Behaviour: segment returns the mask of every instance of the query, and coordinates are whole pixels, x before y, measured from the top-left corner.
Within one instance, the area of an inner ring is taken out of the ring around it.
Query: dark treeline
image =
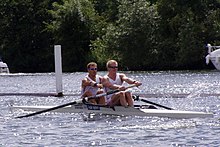
[[[206,44],[220,45],[220,0],[107,0],[103,1],[99,0],[46,0],[42,1],[28,0],[21,0],[17,1],[7,0],[2,0],[0,3],[0,55],[4,61],[8,64],[11,72],[54,72],[54,53],[53,48],[56,43],[62,45],[63,72],[81,71],[85,71],[86,64],[91,61],[97,62],[100,70],[105,70],[105,64],[107,60],[112,59],[119,61],[121,70],[195,70],[209,68],[205,63],[205,57],[207,53]]]

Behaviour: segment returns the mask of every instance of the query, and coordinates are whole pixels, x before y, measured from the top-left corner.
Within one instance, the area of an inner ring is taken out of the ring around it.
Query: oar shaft
[[[76,101],[68,103],[65,104],[50,108],[35,112],[36,113],[33,113],[21,116],[15,117],[17,118],[21,118],[33,116],[39,114],[40,114],[51,111],[61,108],[65,107],[69,105],[73,105],[77,103]]]
[[[139,99],[142,101],[146,103],[147,103],[160,107],[170,110],[174,110],[173,109],[159,104],[143,99]]]

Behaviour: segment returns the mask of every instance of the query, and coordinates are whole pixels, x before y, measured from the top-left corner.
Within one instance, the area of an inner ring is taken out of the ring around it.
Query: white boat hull
[[[6,63],[2,62],[0,58],[0,73],[9,73],[9,69]]]
[[[75,105],[68,106],[58,109],[54,110],[51,112],[71,113],[83,113],[81,112],[88,113],[98,113],[112,115],[132,116],[148,116],[159,117],[178,118],[198,118],[213,117],[213,115],[212,113],[200,112],[190,111],[170,110],[155,109],[139,108],[130,107],[126,108],[121,106],[116,106],[113,108],[106,107],[102,107],[94,105],[77,104]],[[14,109],[21,109],[27,111],[39,111],[47,109],[54,107],[55,106],[13,106]]]
[[[217,70],[220,70],[220,46],[212,46],[209,44],[207,45],[208,49],[208,55],[206,57],[206,64],[209,64],[209,61],[211,61],[213,65],[214,65]]]

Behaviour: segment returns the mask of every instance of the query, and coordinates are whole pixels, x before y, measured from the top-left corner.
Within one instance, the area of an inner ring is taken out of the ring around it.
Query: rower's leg
[[[119,93],[113,95],[111,98],[110,106],[117,106],[115,105],[127,106],[127,102],[126,102],[124,93],[123,92],[119,92]]]
[[[103,96],[99,98],[98,99],[98,104],[105,105],[106,104],[105,99],[105,97]],[[97,94],[102,94],[103,93],[102,89],[101,91],[98,91]]]
[[[128,106],[134,107],[132,106],[134,105],[133,102],[132,96],[131,92],[125,92],[126,102],[127,100]]]
[[[120,98],[120,104],[123,106],[127,107],[128,105],[126,100],[125,93],[124,92],[120,92],[119,94]]]
[[[93,104],[97,104],[96,100],[95,99],[92,99],[88,100],[88,101]]]
[[[99,103],[97,104],[106,105],[105,98],[104,96],[99,98]]]
[[[86,91],[82,96],[83,97],[87,97],[92,96],[92,93],[90,91]],[[96,100],[94,99],[90,99],[87,101],[93,104],[97,104]]]

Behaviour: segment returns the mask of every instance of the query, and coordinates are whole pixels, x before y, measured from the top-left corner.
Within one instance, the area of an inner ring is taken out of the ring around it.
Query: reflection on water
[[[141,87],[132,89],[133,92],[147,98],[147,100],[176,109],[183,110],[205,111],[214,112],[214,118],[194,119],[176,119],[152,117],[129,117],[102,115],[47,113],[28,118],[20,119],[14,119],[14,117],[26,113],[20,110],[10,110],[10,104],[25,105],[58,105],[73,101],[80,98],[76,95],[80,94],[80,84],[81,80],[87,73],[65,73],[63,76],[63,89],[65,96],[61,98],[49,96],[49,97],[17,95],[13,96],[0,96],[0,146],[150,146],[220,146],[219,136],[220,132],[220,91],[219,82],[220,76],[218,72],[208,71],[193,72],[189,71],[167,72],[127,72],[128,76],[143,82]],[[0,75],[0,93],[55,93],[56,89],[54,73],[44,73],[42,74],[20,74]],[[107,72],[100,72],[101,76]]]

